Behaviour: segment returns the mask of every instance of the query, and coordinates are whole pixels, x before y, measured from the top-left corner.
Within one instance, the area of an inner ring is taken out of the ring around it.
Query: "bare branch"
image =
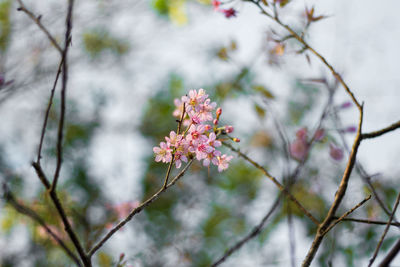
[[[29,208],[19,203],[15,198],[5,183],[3,183],[4,197],[7,202],[8,203],[18,212],[22,214],[27,216],[37,223],[42,226],[45,230],[58,244],[75,263],[79,266],[81,266],[81,264],[79,260],[74,254],[67,246],[61,238],[51,230],[45,222],[36,212]]]
[[[282,195],[280,194],[268,212],[263,218],[258,225],[255,226],[251,232],[226,251],[224,255],[211,265],[213,267],[217,266],[224,262],[231,255],[238,250],[246,243],[258,235],[262,230],[266,222],[278,206]]]
[[[345,213],[340,217],[333,222],[325,231],[323,234],[324,235],[325,235],[334,227],[340,222],[342,221],[355,210],[361,206],[367,201],[371,198],[371,195],[370,195],[367,197],[351,209]]]
[[[396,199],[394,207],[392,213],[383,233],[372,257],[370,260],[368,267],[372,266],[372,265],[376,258],[378,254],[385,237],[390,227],[395,213],[398,207],[398,206],[400,199],[400,192],[399,192]]]
[[[362,134],[362,139],[369,139],[377,137],[400,128],[400,121],[394,123],[387,127],[380,130],[368,133],[366,133]]]
[[[110,238],[121,228],[127,223],[137,214],[157,199],[158,199],[160,195],[173,185],[183,176],[186,171],[190,166],[194,160],[190,160],[179,174],[172,179],[172,181],[165,186],[163,186],[152,196],[130,212],[130,213],[126,218],[121,221],[113,228],[95,245],[93,247],[88,253],[89,260],[92,256],[93,256],[93,254],[105,244],[109,238]]]
[[[20,6],[17,10],[20,11],[22,11],[28,15],[38,26],[45,34],[50,41],[62,56],[63,52],[63,51],[60,46],[55,39],[49,32],[46,28],[41,22],[41,15],[39,16],[34,15],[30,10],[28,10],[22,1],[23,0],[17,0]]]
[[[312,222],[318,226],[319,222],[307,209],[303,207],[299,201],[286,189],[277,179],[270,174],[268,172],[266,169],[250,158],[246,155],[242,153],[239,149],[235,149],[234,147],[227,143],[223,142],[223,146],[224,145],[229,148],[254,166],[258,169],[262,171],[266,177],[270,179],[278,188],[278,189],[286,195],[290,200],[294,202],[297,207],[309,218],[310,218]]]
[[[51,92],[49,100],[45,114],[45,116],[41,132],[40,140],[39,144],[38,153],[37,157],[36,164],[40,165],[41,155],[42,148],[47,124],[50,111],[53,101],[53,99],[56,87],[61,71],[61,70],[63,63],[63,58],[62,58],[59,64],[56,76]]]
[[[74,0],[69,0],[68,9],[66,20],[66,24],[65,41],[64,47],[62,55],[62,78],[61,99],[60,116],[58,128],[57,143],[57,163],[52,185],[50,190],[53,191],[56,189],[57,184],[61,168],[63,157],[62,147],[65,116],[65,112],[66,92],[68,77],[68,66],[67,59],[68,49],[71,42],[72,20],[72,16],[73,6]]]
[[[379,266],[380,267],[388,267],[391,262],[396,256],[400,250],[400,239],[399,239],[387,255],[382,261]]]
[[[349,218],[343,218],[342,221],[348,221],[362,223],[368,224],[381,225],[387,225],[388,222],[382,221],[378,221],[365,219]],[[400,223],[394,222],[389,223],[393,226],[400,226]],[[337,219],[340,217],[335,217],[333,218]]]

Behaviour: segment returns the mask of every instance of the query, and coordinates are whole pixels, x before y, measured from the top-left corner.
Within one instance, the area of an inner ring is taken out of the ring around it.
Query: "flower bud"
[[[235,142],[239,143],[240,141],[240,139],[238,138],[233,138],[232,140]]]
[[[340,106],[341,109],[345,109],[351,107],[352,106],[352,102],[348,101],[346,102],[345,102],[342,104]]]
[[[205,125],[204,129],[206,130],[204,131],[208,131],[212,128],[211,127],[210,125]]]
[[[219,106],[219,108],[217,108],[216,113],[217,117],[218,117],[222,114],[222,110]]]
[[[218,120],[216,119],[214,119],[213,122],[214,125],[218,125]]]
[[[230,126],[225,126],[225,129],[226,133],[232,133],[234,129],[233,126],[232,126],[228,125]]]

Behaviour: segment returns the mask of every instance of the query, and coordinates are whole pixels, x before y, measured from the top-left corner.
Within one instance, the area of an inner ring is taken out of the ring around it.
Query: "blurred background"
[[[356,107],[346,104],[350,100],[325,67],[294,40],[281,41],[287,33],[248,2],[234,1],[225,6],[236,10],[236,16],[228,18],[214,10],[210,0],[96,1],[76,1],[73,19],[72,44],[69,54],[69,77],[64,149],[65,155],[59,186],[59,195],[80,238],[87,248],[95,243],[133,207],[155,193],[162,184],[167,165],[155,162],[152,150],[176,126],[173,100],[193,89],[204,88],[223,110],[221,124],[235,126],[234,135],[242,141],[233,145],[264,166],[280,181],[320,220],[326,214],[343,173],[358,117]],[[223,255],[225,251],[250,232],[268,212],[279,194],[279,189],[259,171],[225,147],[225,152],[235,156],[227,171],[219,173],[214,166],[208,169],[195,162],[180,182],[137,216],[108,242],[93,258],[96,266],[209,266]],[[31,165],[36,156],[44,114],[59,62],[59,54],[40,30],[23,12],[17,12],[18,2],[10,0],[0,0],[0,178],[20,201],[42,216],[62,236],[62,227],[48,198]],[[398,104],[400,79],[398,75],[400,21],[397,1],[388,1],[384,4],[373,1],[304,1],[292,0],[278,9],[282,20],[300,32],[307,24],[306,12],[315,4],[315,13],[325,17],[306,28],[305,37],[343,76],[359,100],[365,103],[364,132],[377,130],[399,120],[400,110]],[[229,258],[220,266],[299,266],[311,244],[316,228],[294,205],[283,199],[258,236]],[[351,180],[345,199],[338,213],[342,214],[370,194],[372,184],[386,206],[392,207],[398,190],[400,143],[398,131],[376,139],[363,141],[359,151],[359,164]],[[21,215],[1,198],[0,205],[0,266],[73,266],[72,262],[39,225]],[[385,227],[344,221],[327,236],[314,261],[315,266],[365,266],[372,254]],[[24,1],[27,8],[37,15],[59,43],[63,43],[66,1]],[[46,135],[42,164],[49,177],[54,171],[56,156],[55,149],[60,101],[58,85]],[[299,130],[307,128],[309,139],[320,124],[325,133],[322,140],[314,144],[305,163],[290,149]],[[384,221],[388,218],[373,198],[351,216]],[[391,229],[379,254],[382,258],[398,238],[398,229]],[[332,156],[332,146],[343,152],[343,157]]]

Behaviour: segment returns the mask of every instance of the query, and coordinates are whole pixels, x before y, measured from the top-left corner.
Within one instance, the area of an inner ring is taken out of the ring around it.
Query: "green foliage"
[[[163,16],[167,16],[172,22],[178,25],[181,25],[186,24],[188,19],[186,13],[186,0],[153,0],[152,3],[153,8],[157,11],[157,13]]]
[[[3,54],[5,52],[8,46],[10,38],[11,30],[10,13],[12,0],[7,0],[5,1],[1,1],[0,4],[0,50]]]
[[[85,49],[90,55],[93,58],[98,58],[104,51],[109,51],[118,56],[124,55],[129,51],[130,47],[127,41],[117,37],[113,36],[110,32],[105,29],[95,29],[85,32],[82,37]]]
[[[226,190],[237,198],[242,198],[247,201],[255,199],[262,179],[262,173],[258,170],[250,166],[242,161],[235,164],[231,164],[229,169],[227,171],[226,175],[221,175],[217,182],[218,186],[225,190]]]

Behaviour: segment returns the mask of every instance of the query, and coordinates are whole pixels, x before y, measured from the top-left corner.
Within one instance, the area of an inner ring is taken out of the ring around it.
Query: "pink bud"
[[[221,3],[221,2],[217,0],[213,0],[212,3],[213,8],[214,6],[214,10],[218,10]]]
[[[234,129],[234,127],[229,125],[230,126],[225,126],[225,129],[226,133],[232,133]]]
[[[228,8],[230,9],[223,9],[221,10],[224,14],[226,18],[236,17],[236,10],[232,8]]]
[[[211,128],[211,126],[209,125],[205,125],[204,127],[205,131],[209,131]]]
[[[124,253],[121,253],[119,258],[121,262],[124,258],[125,256],[125,254]]]
[[[290,154],[293,158],[300,161],[304,159],[306,156],[308,152],[308,146],[305,140],[297,139],[290,145],[289,149],[290,153]]]
[[[347,127],[344,131],[344,132],[351,133],[355,133],[357,131],[357,127],[353,126],[351,126]]]
[[[222,113],[222,108],[218,107],[220,108],[217,108],[216,113],[217,117],[219,117]]]
[[[348,101],[347,101],[342,104],[340,106],[341,109],[345,109],[351,107],[352,106],[352,102]]]
[[[325,130],[321,128],[319,129],[315,132],[315,133],[314,137],[315,141],[320,141],[324,138],[325,134]]]
[[[218,120],[216,119],[214,119],[213,122],[214,125],[218,125]]]
[[[300,129],[296,132],[296,134],[297,138],[303,141],[306,141],[307,137],[307,129],[308,128],[304,127]]]
[[[240,139],[238,138],[233,138],[232,140],[235,142],[239,143],[240,141]]]
[[[329,152],[332,159],[337,160],[335,161],[339,161],[343,159],[343,150],[331,143],[330,146],[330,152]]]

